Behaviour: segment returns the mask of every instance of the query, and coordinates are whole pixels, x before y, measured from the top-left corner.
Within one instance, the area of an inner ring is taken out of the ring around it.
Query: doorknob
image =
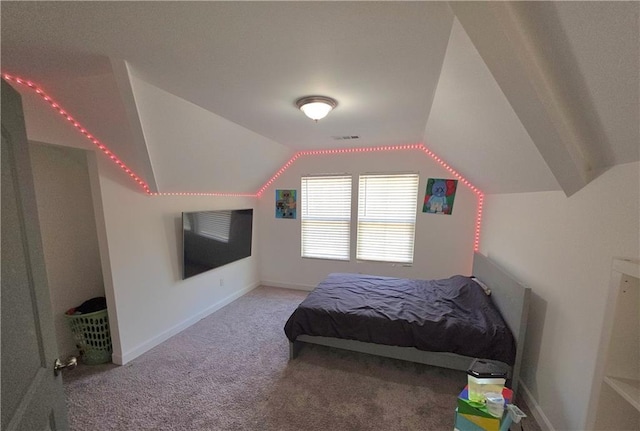
[[[54,373],[56,377],[60,374],[61,370],[66,369],[72,370],[73,369],[77,366],[77,358],[73,356],[70,357],[66,359],[66,363],[62,363],[59,358],[55,360],[54,367]]]

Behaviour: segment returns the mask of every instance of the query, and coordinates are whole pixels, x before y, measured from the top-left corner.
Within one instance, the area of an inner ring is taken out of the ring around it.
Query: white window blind
[[[341,176],[309,176],[301,178],[301,257],[342,260],[350,260],[351,189],[352,176],[343,175]]]
[[[372,174],[370,175],[361,175],[359,179],[359,191],[357,237],[357,259],[364,260],[405,263],[412,263],[413,261],[417,199],[419,180],[419,174]]]

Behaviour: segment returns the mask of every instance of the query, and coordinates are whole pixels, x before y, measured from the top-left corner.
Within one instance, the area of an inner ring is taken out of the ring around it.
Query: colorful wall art
[[[296,190],[276,190],[276,202],[275,214],[276,218],[296,219]]]
[[[452,213],[453,205],[457,188],[457,180],[447,179],[437,179],[431,178],[428,179],[424,201],[423,210],[424,213],[440,214],[446,214],[448,215]]]

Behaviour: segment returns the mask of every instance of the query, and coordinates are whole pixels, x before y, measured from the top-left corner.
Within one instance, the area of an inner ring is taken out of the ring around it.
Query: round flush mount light
[[[298,99],[296,102],[296,106],[308,117],[317,122],[319,120],[327,116],[330,111],[335,108],[338,104],[336,100],[325,96],[309,96]]]

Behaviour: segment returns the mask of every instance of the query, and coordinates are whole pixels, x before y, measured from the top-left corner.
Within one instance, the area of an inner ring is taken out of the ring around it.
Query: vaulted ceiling
[[[557,190],[572,194],[613,165],[640,160],[639,99],[639,2],[102,2],[1,2],[2,72],[33,80],[150,184],[153,192],[254,192],[298,150],[423,143],[487,194]],[[294,100],[313,93],[333,97],[340,105],[326,118],[315,124],[295,108]],[[68,134],[53,128],[73,126],[53,119],[45,125],[28,127],[29,139],[63,142]],[[40,101],[18,88],[25,95],[27,120]]]

